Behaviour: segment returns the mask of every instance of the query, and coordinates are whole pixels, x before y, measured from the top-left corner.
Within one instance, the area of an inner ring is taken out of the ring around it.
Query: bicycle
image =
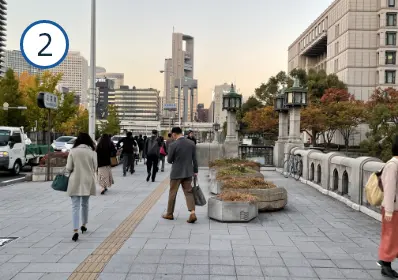
[[[303,168],[303,164],[300,153],[295,155],[290,155],[288,159],[284,162],[283,168],[284,172],[286,178],[290,176],[291,176],[296,180],[298,181],[302,175]]]

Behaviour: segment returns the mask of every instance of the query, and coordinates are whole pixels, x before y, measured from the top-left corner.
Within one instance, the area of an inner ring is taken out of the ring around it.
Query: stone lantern
[[[229,93],[223,95],[223,110],[227,110],[227,134],[225,142],[238,142],[237,137],[238,139],[238,135],[236,129],[236,111],[240,109],[242,104],[242,95],[241,95],[236,92],[233,84],[231,84],[231,88]]]
[[[220,128],[220,124],[216,122],[216,123],[213,124],[214,133],[214,137],[213,142],[214,144],[218,144],[218,132]]]
[[[279,122],[278,139],[275,143],[273,157],[275,167],[283,167],[284,158],[284,154],[285,144],[287,143],[288,137],[289,114],[289,110],[285,103],[286,99],[286,89],[284,86],[279,93],[275,98],[274,103],[274,111],[278,112],[279,118]]]

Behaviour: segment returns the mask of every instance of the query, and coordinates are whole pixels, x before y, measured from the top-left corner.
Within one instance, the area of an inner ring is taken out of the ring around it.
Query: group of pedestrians
[[[163,137],[159,136],[157,131],[153,130],[150,138],[140,136],[134,139],[130,131],[115,145],[108,134],[101,135],[97,145],[87,133],[80,133],[68,155],[66,169],[69,174],[69,179],[67,193],[72,199],[72,211],[73,235],[72,240],[77,241],[79,237],[80,211],[82,219],[80,229],[82,233],[87,232],[87,227],[90,196],[96,195],[96,176],[103,196],[114,183],[112,172],[112,158],[116,157],[118,149],[122,149],[123,167],[123,177],[129,170],[132,175],[135,171],[134,161],[143,161],[147,166],[147,182],[151,179],[155,181],[157,172],[161,163],[161,172],[165,171],[165,158],[172,166],[170,177],[170,191],[167,212],[162,218],[172,220],[175,205],[175,201],[179,186],[182,185],[190,214],[187,222],[192,223],[196,222],[195,205],[191,187],[192,177],[197,174],[198,170],[196,159],[196,139],[190,134],[186,139],[182,134],[181,128],[175,127],[168,135],[166,142]]]

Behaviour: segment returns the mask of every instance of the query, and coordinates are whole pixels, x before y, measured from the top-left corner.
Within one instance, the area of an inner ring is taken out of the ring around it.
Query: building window
[[[340,53],[339,46],[339,42],[336,42],[335,45],[335,53],[336,55]]]
[[[339,68],[339,61],[337,58],[334,62],[334,72],[338,72]]]
[[[388,64],[392,64],[395,65],[396,63],[396,52],[394,51],[386,51],[386,62],[384,63]]]
[[[395,84],[396,71],[388,70],[386,71],[385,72],[385,83],[388,84]]]
[[[397,13],[387,13],[387,20],[386,25],[389,26],[396,26],[397,24]]]
[[[388,2],[388,7],[395,7],[395,0],[387,0]]]
[[[339,35],[340,37],[340,26],[338,23],[335,27],[335,29],[336,39]]]
[[[396,32],[386,32],[386,45],[391,45],[395,46],[396,44]]]

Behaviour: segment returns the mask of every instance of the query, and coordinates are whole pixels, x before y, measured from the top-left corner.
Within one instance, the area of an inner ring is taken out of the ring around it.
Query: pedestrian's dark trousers
[[[148,155],[147,158],[147,172],[152,174],[152,179],[154,179],[156,178],[156,174],[158,170],[158,163],[159,159],[158,156],[154,155]]]
[[[123,156],[123,173],[125,174],[127,171],[127,167],[129,168],[130,172],[133,172],[134,170],[134,159],[133,161],[134,156],[133,153],[124,153]]]

